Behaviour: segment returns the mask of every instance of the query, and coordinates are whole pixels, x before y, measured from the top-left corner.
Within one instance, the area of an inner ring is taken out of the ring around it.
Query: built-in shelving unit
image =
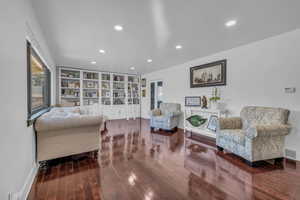
[[[140,94],[140,78],[136,75],[132,75],[115,73],[105,72],[100,72],[69,68],[59,67],[58,70],[58,81],[59,85],[58,100],[62,106],[82,106],[98,104],[100,107],[102,113],[111,119],[127,118],[135,118],[140,116]]]
[[[127,97],[128,111],[130,114],[128,115],[135,116],[132,118],[138,117],[140,112],[139,108],[140,100],[140,89],[139,91],[140,85],[140,81],[139,77],[135,76],[130,76],[129,74],[128,78],[127,91]]]
[[[83,71],[83,89],[83,105],[92,105],[96,103],[99,103],[99,73],[97,72],[93,72]]]
[[[111,91],[111,74],[107,73],[102,73],[101,76],[101,104],[104,105],[111,105],[111,96],[112,98]]]
[[[61,104],[68,106],[80,106],[80,100],[81,92],[80,90],[81,86],[80,75],[80,71],[67,70],[63,69],[60,72],[60,86],[61,84],[60,91],[60,100]]]
[[[139,94],[139,78],[135,76],[128,76],[128,104],[131,105],[135,105],[139,104],[140,97]]]

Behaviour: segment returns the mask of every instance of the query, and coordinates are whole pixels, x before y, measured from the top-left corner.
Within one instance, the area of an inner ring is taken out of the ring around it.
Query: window
[[[51,75],[49,70],[39,56],[32,47],[28,41],[27,44],[27,68],[28,94],[28,120],[31,121],[33,120],[41,114],[49,110],[50,104],[50,97],[51,93],[50,88]]]

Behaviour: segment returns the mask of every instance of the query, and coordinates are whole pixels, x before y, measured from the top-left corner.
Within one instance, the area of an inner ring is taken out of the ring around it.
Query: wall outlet
[[[289,149],[285,149],[285,155],[287,158],[296,159],[296,151],[294,150]]]
[[[290,87],[292,88],[287,88],[283,89],[285,90],[285,93],[296,93],[296,88],[294,87]]]

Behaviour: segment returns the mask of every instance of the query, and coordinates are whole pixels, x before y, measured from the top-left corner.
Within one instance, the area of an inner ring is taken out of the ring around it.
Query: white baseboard
[[[35,164],[28,175],[26,179],[24,184],[21,189],[16,196],[17,196],[16,200],[26,200],[29,193],[34,180],[37,174],[39,166],[38,164]]]

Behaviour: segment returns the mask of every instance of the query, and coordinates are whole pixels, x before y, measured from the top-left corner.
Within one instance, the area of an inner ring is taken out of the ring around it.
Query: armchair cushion
[[[228,142],[231,142],[229,141],[234,142],[238,144],[243,145],[245,144],[245,131],[241,129],[226,129],[219,131],[218,136],[219,137],[227,138],[226,139]]]
[[[180,104],[174,103],[161,103],[160,105],[160,109],[162,113],[162,115],[167,115],[168,113],[180,111],[180,106],[181,108]]]
[[[230,118],[220,118],[219,121],[219,128],[222,129],[242,129],[242,119],[239,117],[234,117]]]
[[[286,109],[281,108],[261,107],[252,106],[248,106],[243,108],[241,112],[241,116],[243,124],[243,129],[247,130],[248,128],[257,126],[258,125],[272,125],[283,124],[287,124],[288,118],[290,111]]]
[[[176,117],[181,115],[181,111],[172,111],[174,112],[170,112],[165,115],[168,117]]]
[[[291,126],[287,124],[281,124],[277,125],[260,125],[253,127],[251,127],[246,131],[246,135],[247,137],[252,139],[256,137],[266,137],[279,136],[283,136],[288,135],[291,128]]]
[[[36,121],[35,126],[36,131],[41,132],[50,131],[54,131],[64,129],[76,128],[92,126],[101,126],[103,122],[103,117],[100,115],[96,116],[90,115],[83,115],[76,111],[76,109],[70,109],[61,108],[57,109],[54,109],[38,118]]]
[[[160,109],[155,109],[150,111],[150,116],[158,116],[162,115],[162,113]]]
[[[152,118],[153,122],[159,122],[157,123],[161,122],[164,122],[168,120],[169,118],[169,117],[162,115],[158,116],[153,116]]]

